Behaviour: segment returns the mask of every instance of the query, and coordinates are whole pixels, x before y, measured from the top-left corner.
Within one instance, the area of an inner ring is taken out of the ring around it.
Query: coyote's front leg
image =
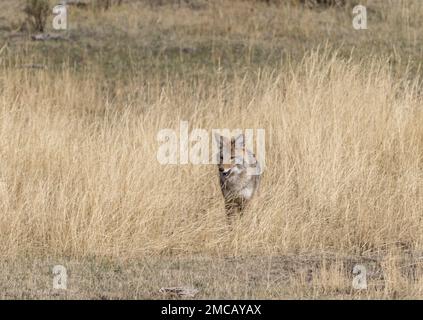
[[[226,214],[229,220],[237,213],[237,208],[236,204],[232,201],[225,201],[225,208]]]

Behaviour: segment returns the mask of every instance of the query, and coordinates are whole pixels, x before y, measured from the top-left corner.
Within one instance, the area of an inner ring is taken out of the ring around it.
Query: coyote
[[[219,154],[218,163],[220,187],[224,198],[227,217],[233,216],[237,211],[241,214],[246,205],[252,198],[259,186],[260,180],[260,167],[254,154],[249,150],[245,148],[244,141],[244,135],[241,134],[236,137],[229,138],[216,134],[215,137],[219,146]]]

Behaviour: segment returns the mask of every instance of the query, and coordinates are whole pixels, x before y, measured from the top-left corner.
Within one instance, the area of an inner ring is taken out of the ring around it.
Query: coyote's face
[[[228,179],[237,175],[242,174],[245,170],[244,162],[244,158],[245,148],[243,144],[243,135],[238,136],[237,138],[228,138],[220,135],[216,135],[216,138],[219,145],[219,154],[218,165],[219,173],[222,179]]]

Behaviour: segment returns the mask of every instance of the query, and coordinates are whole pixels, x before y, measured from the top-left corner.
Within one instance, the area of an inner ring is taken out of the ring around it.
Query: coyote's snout
[[[225,201],[226,215],[231,216],[238,211],[241,212],[252,198],[259,187],[260,179],[260,168],[254,154],[249,150],[245,148],[243,133],[235,138],[229,138],[216,134],[215,137],[219,146],[219,159],[218,163],[220,187]]]

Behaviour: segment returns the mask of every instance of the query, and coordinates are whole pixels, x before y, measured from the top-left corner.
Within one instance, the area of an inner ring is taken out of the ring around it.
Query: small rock
[[[198,290],[193,288],[179,287],[170,287],[164,288],[164,287],[160,289],[159,292],[163,294],[167,294],[179,296],[184,297],[193,297],[200,291]]]
[[[37,41],[55,40],[65,40],[65,38],[61,35],[57,34],[41,33],[42,34],[38,34],[31,36],[32,40]]]

